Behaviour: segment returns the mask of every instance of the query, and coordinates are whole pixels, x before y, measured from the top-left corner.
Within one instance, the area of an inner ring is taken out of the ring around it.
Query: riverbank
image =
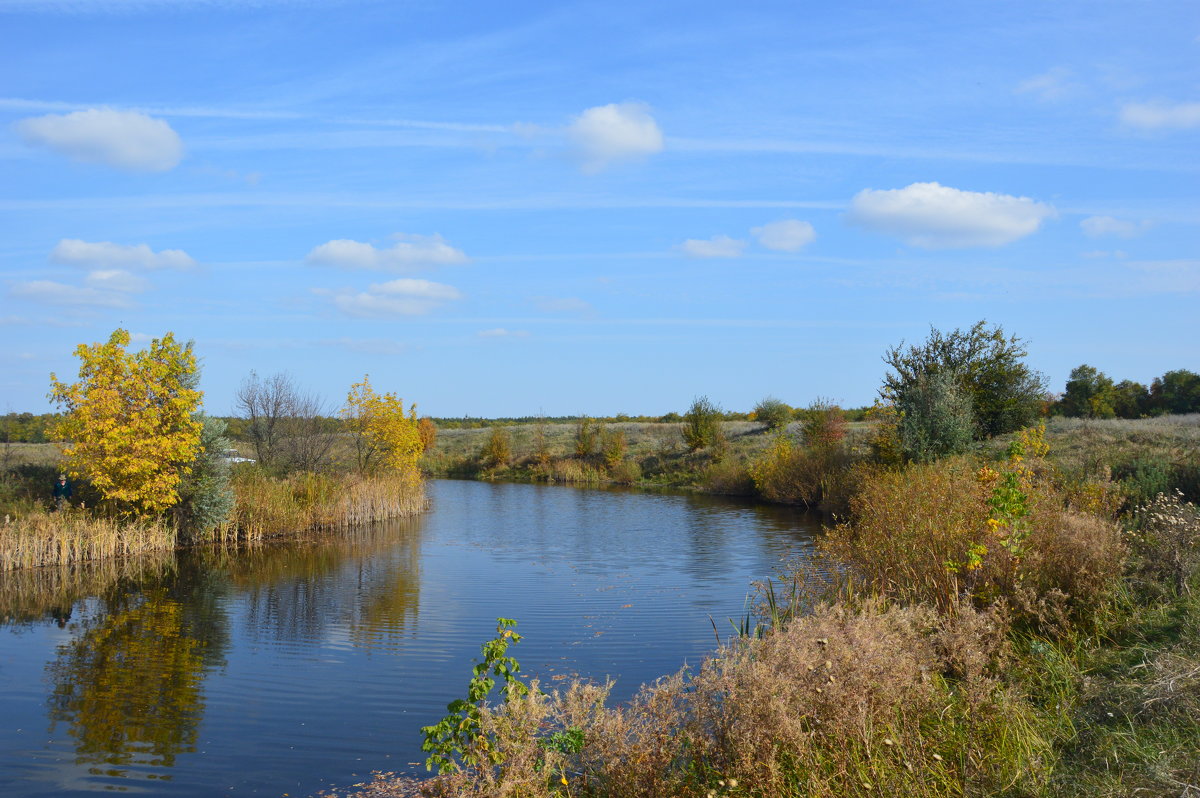
[[[686,446],[680,423],[620,422],[592,426],[584,435],[591,439],[581,446],[579,424],[536,423],[438,431],[437,446],[422,457],[421,468],[430,476],[526,482],[578,484],[618,484],[639,487],[673,487],[717,494],[752,496],[768,501],[805,503],[795,488],[777,494],[755,482],[754,465],[769,457],[781,434],[755,421],[722,422],[723,443],[693,452]],[[1048,460],[1064,479],[1083,485],[1111,480],[1119,485],[1130,506],[1145,503],[1161,492],[1179,489],[1191,500],[1200,500],[1200,414],[1130,420],[1088,420],[1057,417],[1047,421]],[[879,460],[878,446],[871,447],[879,428],[870,422],[846,422],[834,465],[841,470],[857,462]],[[1001,460],[1013,436],[998,437],[979,445],[978,455],[990,460]],[[792,422],[781,435],[798,451],[806,448],[802,422]],[[506,438],[509,452],[502,460],[489,456],[488,444],[498,429]]]
[[[99,504],[83,485],[74,505],[59,512],[50,511],[49,489],[58,465],[41,449],[33,449],[27,463],[13,465],[5,480],[0,531],[0,572],[169,551],[183,545],[249,542],[349,527],[420,514],[427,505],[422,478],[388,473],[374,475],[297,473],[278,478],[251,466],[240,466],[232,470],[233,509],[229,522],[183,539],[170,514],[149,519],[102,517],[87,507]]]
[[[1039,435],[1027,433],[1003,461],[978,456],[871,473],[862,480],[851,502],[850,520],[830,530],[820,547],[825,563],[843,577],[834,584],[807,579],[802,567],[764,593],[761,630],[720,649],[699,668],[667,676],[620,707],[605,706],[609,685],[574,682],[546,694],[535,683],[527,696],[466,710],[473,723],[446,748],[460,766],[429,781],[383,775],[346,793],[358,796],[783,796],[1091,796],[1200,795],[1200,544],[1200,512],[1172,495],[1116,519],[1117,502],[1101,501],[1111,485],[1064,474],[1045,452]]]

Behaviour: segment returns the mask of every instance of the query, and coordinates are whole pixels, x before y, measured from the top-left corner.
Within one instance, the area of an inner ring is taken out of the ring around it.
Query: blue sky
[[[985,318],[1028,340],[1031,362],[1060,390],[1071,368],[1086,361],[1115,377],[1147,381],[1173,367],[1199,370],[1200,206],[1200,6],[1187,2],[570,3],[294,2],[287,0],[0,0],[0,394],[5,410],[45,410],[49,371],[74,375],[73,348],[125,326],[141,342],[169,331],[196,342],[209,412],[225,414],[243,377],[285,371],[336,406],[362,374],[433,415],[662,414],[705,394],[728,409],[747,409],[767,394],[801,406],[820,396],[851,406],[871,403],[883,373],[886,347]]]

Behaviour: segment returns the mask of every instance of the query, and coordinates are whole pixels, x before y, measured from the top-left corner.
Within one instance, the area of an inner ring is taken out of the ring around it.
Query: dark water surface
[[[422,760],[419,727],[439,720],[450,700],[463,696],[480,644],[494,634],[496,616],[516,618],[524,640],[510,649],[528,675],[538,675],[549,688],[568,674],[617,679],[614,699],[627,699],[642,684],[702,658],[715,644],[710,614],[725,637],[733,630],[726,619],[742,616],[751,581],[774,574],[782,558],[808,550],[815,524],[800,512],[710,497],[441,480],[429,483],[433,509],[421,518],[371,527],[338,538],[225,552],[194,551],[131,562],[0,575],[0,796],[62,796],[115,791],[152,796],[299,795],[355,782],[375,770],[413,771]]]

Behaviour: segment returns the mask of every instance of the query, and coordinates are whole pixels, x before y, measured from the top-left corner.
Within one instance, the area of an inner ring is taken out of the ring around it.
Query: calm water
[[[741,616],[751,581],[774,573],[781,559],[807,550],[814,524],[801,513],[716,498],[459,481],[431,482],[432,511],[421,518],[373,527],[339,539],[223,553],[198,552],[78,569],[47,569],[0,578],[0,795],[57,796],[113,791],[156,796],[306,795],[325,787],[349,785],[374,770],[422,770],[419,727],[440,719],[449,701],[463,695],[479,645],[493,634],[497,615],[518,619],[523,641],[511,649],[526,671],[551,686],[569,674],[618,679],[614,699],[626,699],[643,683],[699,660],[715,643],[710,614],[725,637],[732,630],[726,618]]]

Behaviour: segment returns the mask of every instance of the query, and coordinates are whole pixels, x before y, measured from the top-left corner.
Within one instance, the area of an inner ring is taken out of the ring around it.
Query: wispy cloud
[[[741,256],[747,244],[746,241],[732,238],[726,235],[716,235],[709,239],[689,239],[680,244],[679,248],[683,253],[692,257],[703,258],[733,258]]]
[[[1070,79],[1072,75],[1071,71],[1062,67],[1055,67],[1042,74],[1030,78],[1018,84],[1015,90],[1016,94],[1030,94],[1043,101],[1049,102],[1062,99],[1070,93],[1075,88]]]
[[[580,315],[591,315],[594,311],[593,305],[577,297],[540,297],[533,300],[536,307],[545,312],[552,313]]]
[[[130,268],[150,270],[171,269],[185,270],[196,266],[196,261],[183,250],[169,249],[155,252],[147,244],[125,245],[108,242],[89,242],[77,239],[63,239],[55,246],[50,256],[53,261],[76,266]]]
[[[868,229],[899,237],[911,245],[932,249],[1005,245],[1036,232],[1044,220],[1057,214],[1053,207],[1028,198],[987,192],[965,191],[930,182],[912,184],[902,189],[884,190],[866,189],[858,193],[851,202],[850,220]]]
[[[448,302],[462,298],[460,292],[451,286],[420,279],[401,278],[387,282],[370,285],[366,292],[336,294],[333,298],[334,305],[346,315],[363,318],[372,318],[423,315]]]
[[[397,233],[392,236],[397,242],[390,247],[380,249],[371,244],[347,239],[333,240],[314,248],[305,258],[309,264],[333,266],[348,269],[388,270],[402,272],[414,270],[423,266],[461,264],[469,260],[463,251],[451,246],[438,234],[428,236],[413,234]]]
[[[79,307],[130,308],[134,304],[125,292],[105,289],[93,286],[81,287],[45,280],[16,283],[10,291],[10,295],[16,298],[51,305]]]
[[[491,339],[520,338],[525,338],[529,336],[529,332],[524,330],[511,330],[503,327],[481,330],[477,334],[478,337]]]
[[[765,248],[777,251],[796,252],[814,241],[817,236],[813,227],[809,222],[792,219],[787,219],[752,228],[751,232]]]
[[[1109,236],[1128,238],[1134,237],[1145,229],[1145,224],[1117,218],[1111,216],[1095,215],[1081,220],[1080,227],[1087,236],[1094,238]]]
[[[66,112],[90,110],[99,107],[154,116],[243,119],[248,120],[306,119],[309,115],[298,111],[262,108],[236,108],[205,106],[161,106],[121,105],[90,103],[82,103],[9,97],[0,97],[0,110]]]
[[[1200,102],[1169,103],[1165,102],[1128,103],[1120,109],[1120,120],[1127,126],[1146,131],[1161,131],[1200,128]]]
[[[20,120],[14,126],[27,144],[43,147],[81,162],[102,164],[125,170],[159,172],[174,168],[182,158],[183,148],[181,139],[165,120],[153,118],[143,113],[102,108],[95,108],[61,115],[52,114]]]

